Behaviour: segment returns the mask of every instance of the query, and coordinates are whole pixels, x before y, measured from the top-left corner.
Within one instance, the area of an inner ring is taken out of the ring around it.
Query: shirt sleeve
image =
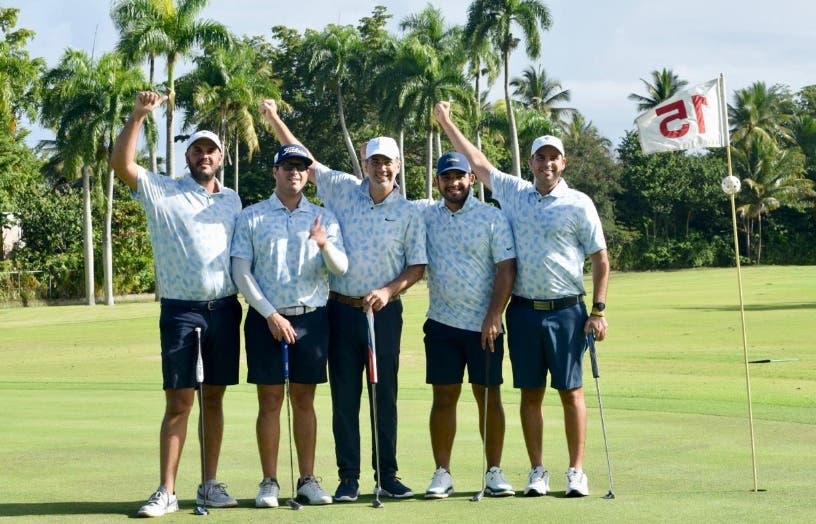
[[[424,218],[417,207],[409,203],[410,217],[405,238],[406,245],[405,249],[406,257],[406,265],[423,265],[427,264],[426,240],[426,227]]]
[[[491,248],[494,264],[511,259],[516,258],[515,244],[511,226],[506,216],[501,211],[496,210],[492,224],[492,229]]]

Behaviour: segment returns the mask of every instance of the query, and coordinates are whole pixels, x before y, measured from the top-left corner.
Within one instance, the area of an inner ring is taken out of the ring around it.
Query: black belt
[[[357,308],[363,308],[363,297],[352,297],[348,296],[332,291],[329,294],[329,299],[333,300],[346,305]],[[398,295],[394,295],[388,300],[391,302],[399,300],[400,296]]]
[[[197,301],[163,298],[161,300],[162,306],[166,306],[199,311],[202,310],[211,311],[226,307],[234,303],[237,299],[237,295],[230,295],[230,296],[208,301]]]
[[[546,300],[529,299],[514,294],[512,297],[513,302],[523,306],[530,307],[535,310],[544,311],[554,311],[577,305],[582,302],[583,295],[570,296],[556,299]]]

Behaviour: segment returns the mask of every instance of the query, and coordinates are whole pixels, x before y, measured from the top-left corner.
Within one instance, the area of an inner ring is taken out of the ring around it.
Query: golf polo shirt
[[[327,241],[335,245],[339,251],[344,251],[343,240],[337,219],[331,211],[312,204],[303,196],[296,208],[290,212],[274,193],[270,198],[244,209],[238,220],[231,250],[231,256],[249,260],[252,266],[252,274],[264,296],[277,308],[296,306],[325,307],[328,297],[328,271],[317,243],[309,239],[311,227],[317,216],[321,216],[321,223],[326,231]]]
[[[360,180],[351,175],[316,164],[315,171],[319,197],[336,215],[341,227],[347,255],[349,260],[347,273],[341,276],[330,274],[330,287],[332,291],[352,297],[361,297],[393,280],[409,266],[427,264],[425,228],[420,211],[402,196],[396,187],[381,203],[375,204],[369,193],[369,179]]]
[[[583,273],[585,256],[607,248],[600,220],[592,200],[585,194],[570,188],[562,178],[548,195],[541,195],[530,182],[494,169],[489,173],[494,197],[501,205],[511,224],[515,240],[518,264],[513,294],[530,299],[551,299],[584,294]]]
[[[207,301],[237,294],[237,289],[230,276],[230,245],[236,221],[242,207],[238,194],[215,181],[218,192],[211,194],[189,175],[176,179],[150,172],[140,167],[137,176],[137,190],[132,193],[145,209],[150,233],[159,290],[163,298],[194,301]]]
[[[423,211],[427,233],[428,283],[430,302],[427,317],[443,324],[465,330],[480,332],[491,299],[497,263],[516,257],[514,242],[509,222],[499,209],[478,201],[470,194],[460,210],[453,212],[446,207],[443,200],[427,205]]]

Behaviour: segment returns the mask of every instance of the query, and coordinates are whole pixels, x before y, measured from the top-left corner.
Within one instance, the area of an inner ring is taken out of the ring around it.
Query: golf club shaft
[[[293,451],[292,434],[290,401],[289,380],[289,345],[285,340],[282,344],[282,353],[284,377],[286,412],[287,410],[287,424],[289,447],[290,477],[291,481],[291,497],[289,505],[292,509],[299,509],[300,504],[296,502],[293,457]]]
[[[194,330],[196,335],[197,353],[195,371],[198,385],[199,423],[200,445],[201,477],[201,482],[203,493],[203,503],[204,511],[206,511],[207,501],[206,470],[205,447],[205,421],[203,405],[203,393],[204,371],[201,344],[201,328],[197,326]]]
[[[604,446],[608,469],[609,485],[609,491],[607,496],[613,496],[613,479],[611,463],[609,452],[603,406],[601,392],[599,382],[599,372],[595,344],[594,334],[590,333],[587,337],[587,345],[589,350],[593,375],[595,383],[598,400]]]
[[[484,385],[483,408],[483,431],[482,438],[483,442],[482,457],[482,487],[480,497],[484,495],[486,487],[486,475],[487,465],[486,458],[488,434],[488,396],[490,376],[489,372],[490,368],[490,352],[489,348],[485,348],[485,376]]]
[[[369,309],[365,312],[367,321],[369,354],[368,363],[369,368],[368,373],[371,392],[371,407],[373,420],[372,425],[374,434],[373,435],[375,454],[375,471],[377,479],[375,493],[375,499],[374,504],[376,508],[381,504],[380,499],[381,484],[379,443],[378,420],[376,388],[377,382],[377,374],[376,341],[373,310]]]

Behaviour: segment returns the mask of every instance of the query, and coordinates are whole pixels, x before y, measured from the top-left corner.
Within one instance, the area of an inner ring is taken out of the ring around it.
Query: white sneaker
[[[146,504],[139,509],[137,514],[141,517],[159,517],[169,513],[175,512],[179,509],[177,497],[173,494],[169,493],[160,488],[150,496]]]
[[[577,470],[571,466],[566,473],[566,488],[565,493],[567,497],[581,497],[589,495],[588,483],[588,479],[582,470]]]
[[[524,496],[542,496],[547,494],[549,490],[549,472],[542,467],[544,466],[537,466],[531,469],[528,483],[524,490]]]
[[[255,501],[255,506],[258,508],[269,508],[278,507],[279,503],[278,500],[280,489],[276,480],[264,478],[259,485],[259,491]]]
[[[494,466],[489,469],[485,475],[485,493],[492,496],[514,496],[515,493],[511,486],[504,477],[501,468]]]
[[[226,485],[215,480],[208,480],[203,488],[200,484],[197,490],[196,504],[217,508],[223,508],[234,507],[238,505],[237,500],[226,492]],[[206,489],[206,498],[205,496]]]
[[[304,478],[299,482],[299,486],[297,490],[297,498],[298,502],[305,503],[311,505],[317,505],[332,504],[332,498],[328,493],[323,490],[318,481],[314,476],[309,476]]]
[[[454,488],[452,484],[452,477],[446,469],[440,467],[435,471],[430,484],[424,496],[429,499],[434,499],[447,498],[449,495],[454,493]]]

